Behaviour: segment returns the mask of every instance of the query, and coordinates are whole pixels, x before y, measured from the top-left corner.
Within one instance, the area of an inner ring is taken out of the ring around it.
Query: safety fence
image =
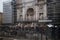
[[[9,38],[20,39],[24,39],[22,38],[29,40],[60,40],[59,37],[59,32],[60,32],[59,28],[52,27],[48,28],[50,27],[43,28],[45,27],[35,27],[37,28],[31,27],[24,28],[16,27],[17,28],[13,27],[9,28],[11,27],[1,27],[0,30],[0,37],[3,38]]]

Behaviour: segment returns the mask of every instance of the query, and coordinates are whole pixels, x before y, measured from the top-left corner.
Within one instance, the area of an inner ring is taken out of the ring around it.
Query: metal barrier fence
[[[35,29],[30,27],[28,28],[19,28],[21,27],[16,28],[12,28],[6,27],[7,28],[3,27],[1,28],[0,29],[0,37],[4,38],[2,37],[8,38],[6,37],[11,38],[20,39],[20,38],[24,39],[22,38],[26,39],[31,40],[60,40],[58,37],[58,32],[60,31],[59,28],[53,28],[55,27],[49,28],[48,27],[44,29],[45,28],[37,27]]]

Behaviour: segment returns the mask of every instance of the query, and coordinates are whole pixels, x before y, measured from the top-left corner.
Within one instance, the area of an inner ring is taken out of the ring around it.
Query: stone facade
[[[25,21],[31,21],[29,22],[41,20],[46,20],[47,18],[47,9],[46,0],[16,0],[17,8],[17,20],[18,22],[22,21],[20,22]]]

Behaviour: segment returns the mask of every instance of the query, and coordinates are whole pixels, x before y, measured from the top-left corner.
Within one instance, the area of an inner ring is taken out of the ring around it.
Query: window
[[[22,15],[19,16],[22,17]]]
[[[39,15],[43,15],[43,13],[39,13]]]
[[[59,1],[60,1],[60,0],[56,0]]]
[[[45,1],[43,0],[38,0],[38,2],[41,1]]]
[[[50,2],[53,2],[53,0],[47,0],[48,4]]]
[[[43,13],[39,13],[39,19],[43,19]]]

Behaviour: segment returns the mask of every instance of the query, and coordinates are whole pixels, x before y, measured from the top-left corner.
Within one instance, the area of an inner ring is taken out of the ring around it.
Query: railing
[[[28,21],[32,22],[33,21],[38,21],[36,19],[30,18],[32,19],[26,18],[28,19],[21,19],[18,21]]]
[[[36,19],[32,18],[31,19],[27,18],[28,19],[24,18],[25,19],[22,18],[18,20],[22,22],[23,21],[27,21],[28,23],[28,21],[32,22],[34,21],[38,21],[41,20],[39,21],[48,20],[45,18],[40,18]]]
[[[23,28],[19,27],[13,28],[15,27],[9,28],[11,27],[7,27],[3,28],[5,27],[0,27],[0,37],[7,37],[5,38],[9,37],[12,38],[16,38],[20,39],[22,37],[26,39],[33,40],[59,40],[57,35],[58,35],[56,32],[60,31],[59,28],[53,28],[55,27],[50,28],[46,27],[47,28],[41,27],[35,27],[37,28],[31,27]]]

